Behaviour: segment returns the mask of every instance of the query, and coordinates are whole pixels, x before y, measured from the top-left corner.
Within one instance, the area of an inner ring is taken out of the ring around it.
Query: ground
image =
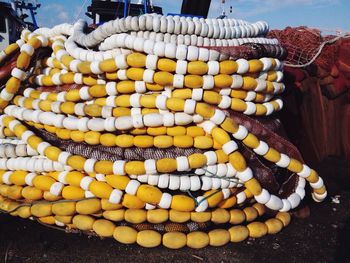
[[[307,219],[294,218],[292,224],[276,235],[268,236],[254,240],[250,239],[238,244],[231,244],[218,248],[210,247],[200,250],[186,248],[174,251],[161,247],[150,249],[142,248],[136,245],[122,245],[111,239],[101,239],[78,234],[68,234],[62,231],[51,229],[32,221],[15,218],[5,215],[0,215],[0,262],[73,262],[77,263],[84,262],[167,262],[253,262],[350,262],[350,192],[340,191],[339,201],[330,198],[322,203],[315,203],[308,201],[311,213]]]

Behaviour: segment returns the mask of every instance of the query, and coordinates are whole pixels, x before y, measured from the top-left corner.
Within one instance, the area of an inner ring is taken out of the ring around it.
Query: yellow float
[[[249,237],[256,238],[269,234],[275,234],[290,223],[289,211],[297,207],[305,195],[305,183],[310,183],[313,199],[321,202],[327,195],[326,189],[317,173],[295,156],[288,156],[268,141],[261,140],[252,127],[244,122],[242,116],[269,116],[282,109],[283,103],[279,95],[284,91],[282,62],[272,55],[263,57],[235,58],[208,47],[147,39],[133,33],[134,28],[127,28],[127,34],[111,27],[114,23],[107,23],[86,36],[82,20],[73,25],[60,25],[52,29],[24,30],[21,35],[22,42],[11,45],[2,52],[0,66],[15,54],[19,54],[16,65],[0,94],[0,210],[15,216],[36,219],[45,224],[55,224],[63,228],[91,231],[102,237],[110,237],[122,243],[153,247],[161,245],[171,249],[178,249],[186,246],[199,249],[208,246],[221,246],[231,242],[241,242]],[[246,154],[248,150],[259,160],[263,160],[288,171],[295,184],[295,188],[281,196],[259,177]],[[232,19],[215,20],[215,28],[228,31],[226,37],[206,35],[204,28],[213,26],[213,20],[202,20],[194,25],[203,28],[203,37],[234,48],[236,26]],[[251,31],[251,41],[279,46],[275,41],[259,37],[267,32],[266,24],[259,22],[240,26],[256,29],[256,34]],[[160,25],[161,16],[146,14],[135,20],[138,28],[145,17],[155,25]],[[33,55],[43,48],[50,48],[51,54],[39,57],[34,68],[30,68]],[[125,26],[123,19],[113,21]],[[264,221],[259,219],[263,214],[269,217]],[[101,37],[102,32],[111,34]]]

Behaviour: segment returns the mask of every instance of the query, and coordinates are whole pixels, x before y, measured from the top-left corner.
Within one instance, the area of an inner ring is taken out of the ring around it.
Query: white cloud
[[[226,13],[229,11],[229,7],[232,6],[234,16],[240,18],[248,18],[256,15],[276,11],[288,7],[301,7],[306,6],[311,7],[317,9],[317,8],[339,4],[343,0],[226,0],[224,5]],[[163,11],[166,15],[166,13],[180,13],[181,5],[182,1],[178,0],[153,0],[153,4],[163,7]],[[221,0],[212,0],[209,11],[209,17],[216,17],[221,14],[222,10]]]
[[[41,8],[39,9],[38,14],[38,22],[39,26],[49,27],[53,27],[55,25],[62,23],[72,23],[74,19],[74,10],[77,8],[68,7],[64,5],[55,3],[53,4],[46,4],[48,5],[43,4]]]
[[[314,8],[318,8],[327,6],[336,5],[339,3],[339,0],[262,0],[226,0],[225,6],[225,10],[229,10],[230,5],[233,9],[233,15],[238,18],[247,18],[261,14],[277,11],[284,8],[291,7],[298,7],[306,6]],[[212,2],[209,15],[209,16],[214,17],[220,15],[221,11],[221,5],[219,1]]]
[[[60,12],[59,10],[58,17],[59,19],[64,21],[68,20],[69,16],[67,12],[65,10],[61,10]]]
[[[165,15],[168,13],[181,13],[181,7],[182,1],[176,0],[169,1],[167,0],[153,0],[153,5],[162,7],[163,11],[164,16]]]
[[[267,15],[272,17],[277,12],[283,12],[283,9],[290,8],[296,9],[310,8],[318,12],[318,8],[338,5],[340,2],[349,0],[227,0],[224,6],[227,14],[232,5],[233,13],[228,15],[236,18],[250,20],[259,20],[259,16]],[[79,18],[90,20],[85,16],[86,6],[91,2],[86,0],[84,1],[78,0],[60,1],[42,0],[42,6],[38,11],[37,19],[39,26],[51,27],[64,22],[72,23],[76,20],[76,16],[80,13]],[[165,14],[170,13],[180,13],[182,0],[153,0],[153,4],[163,7],[163,11]],[[208,16],[211,17],[216,17],[220,15],[222,11],[220,0],[212,0]],[[81,4],[87,2],[83,8]],[[62,3],[70,3],[65,5]]]

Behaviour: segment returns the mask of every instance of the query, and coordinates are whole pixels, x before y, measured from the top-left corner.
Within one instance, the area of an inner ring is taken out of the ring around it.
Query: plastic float
[[[291,221],[290,211],[298,206],[305,196],[306,182],[311,186],[313,199],[318,202],[324,200],[327,194],[323,181],[314,170],[305,164],[296,148],[280,135],[276,113],[282,109],[283,101],[279,96],[284,92],[282,59],[286,54],[276,39],[265,38],[269,28],[265,22],[250,23],[233,19],[199,19],[148,14],[137,17],[127,17],[108,22],[91,31],[82,20],[73,25],[63,24],[50,29],[40,28],[33,32],[23,31],[20,39],[0,53],[2,68],[1,81],[5,84],[0,94],[0,106],[3,112],[0,118],[1,131],[0,162],[0,209],[14,216],[35,219],[43,223],[69,229],[75,229],[102,237],[113,237],[119,242],[127,244],[136,243],[144,247],[164,246],[169,248],[218,246],[277,233]]]

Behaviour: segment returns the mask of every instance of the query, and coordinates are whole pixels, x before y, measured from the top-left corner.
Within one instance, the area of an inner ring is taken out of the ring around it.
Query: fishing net
[[[349,160],[350,146],[349,148],[350,135],[348,131],[349,121],[347,117],[349,113],[350,67],[350,42],[349,35],[345,34],[338,36],[323,36],[320,30],[303,27],[288,27],[283,30],[273,30],[267,35],[272,38],[277,38],[288,53],[284,63],[285,67],[285,81],[288,91],[286,98],[289,102],[283,114],[282,120],[287,128],[290,137],[303,153],[306,159],[316,164],[329,156],[338,156]]]
[[[277,38],[283,47],[288,51],[288,55],[285,60],[285,65],[292,67],[305,67],[314,63],[325,69],[330,71],[335,62],[335,58],[338,51],[339,47],[335,42],[342,38],[348,38],[348,35],[340,36],[322,36],[321,31],[302,26],[294,28],[288,27],[283,30],[273,30],[269,32],[268,36],[272,38]]]
[[[32,33],[24,29],[19,41],[5,49],[0,55],[2,88],[0,94],[0,157],[0,211],[16,216],[35,219],[44,224],[91,233],[101,237],[112,237],[122,243],[153,247],[162,244],[169,248],[217,246],[277,233],[290,222],[290,211],[298,206],[306,194],[306,182],[310,185],[314,201],[322,201],[328,195],[323,181],[314,170],[305,164],[298,150],[286,137],[277,115],[284,105],[280,96],[284,90],[282,60],[287,54],[276,39],[264,38],[269,28],[263,21],[252,24],[240,20],[167,17],[147,14],[139,17],[129,17],[108,22],[89,32],[86,22],[79,21],[73,25],[63,24],[50,29],[41,28]],[[15,65],[10,57],[19,53]]]

